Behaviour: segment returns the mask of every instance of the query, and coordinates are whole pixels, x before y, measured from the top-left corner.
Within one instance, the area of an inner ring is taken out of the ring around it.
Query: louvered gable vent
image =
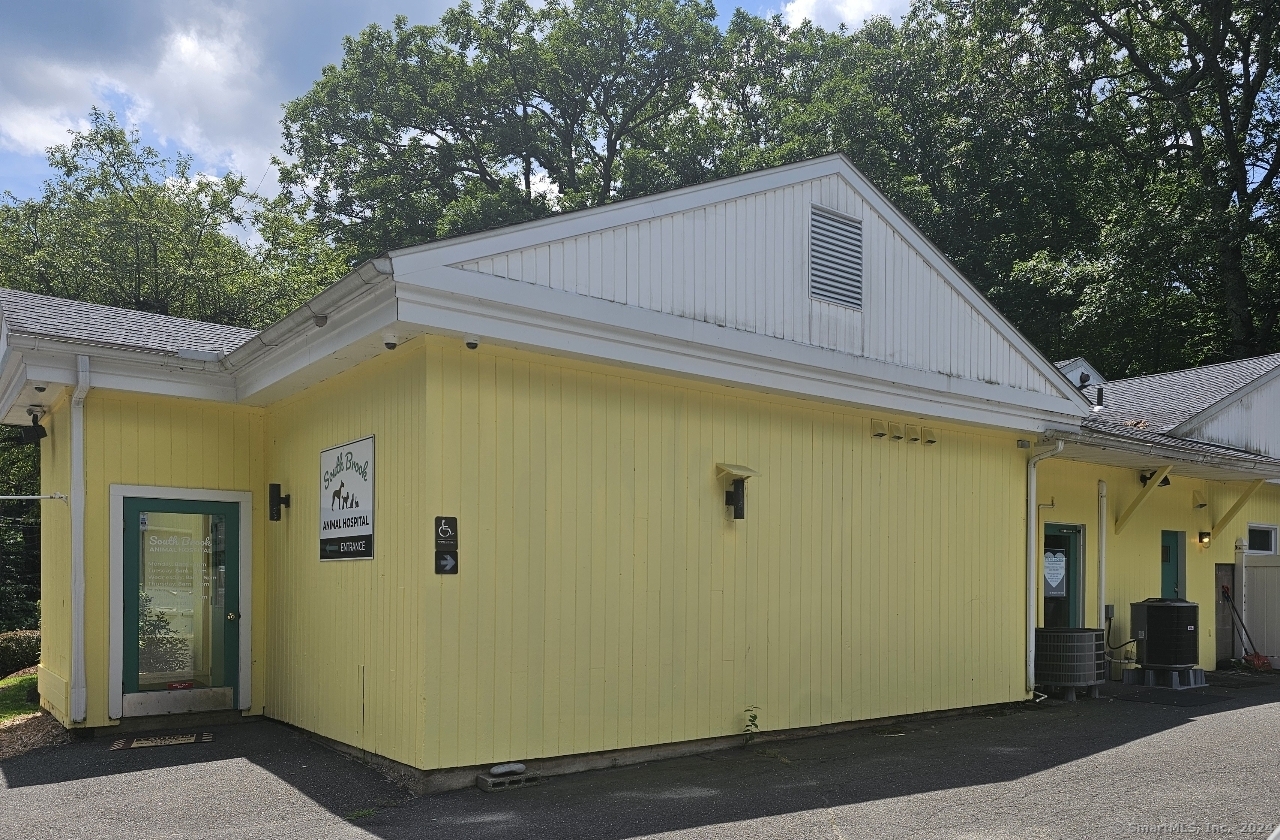
[[[811,210],[810,241],[810,294],[813,298],[849,307],[861,309],[862,303],[862,222],[814,206]]]

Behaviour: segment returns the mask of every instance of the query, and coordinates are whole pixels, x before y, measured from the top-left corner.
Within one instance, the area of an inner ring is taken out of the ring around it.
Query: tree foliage
[[[535,8],[521,0],[490,0],[478,8],[463,2],[431,26],[370,27],[345,43],[345,58],[285,111],[285,183],[326,233],[366,257],[384,250],[838,151],[844,152],[1053,358],[1086,353],[1112,376],[1165,369],[1277,350],[1277,77],[1276,5],[1260,1],[1226,4],[1195,0],[918,0],[900,23],[875,17],[856,29],[825,30],[737,11],[723,33],[713,28],[714,8],[694,0],[580,0]]]
[[[288,200],[267,201],[247,191],[243,177],[232,172],[218,178],[194,172],[189,156],[166,159],[117,124],[114,115],[94,110],[88,131],[74,133],[68,143],[49,148],[48,160],[56,175],[46,183],[40,198],[20,201],[7,194],[0,204],[0,282],[7,286],[44,294],[233,325],[262,326],[273,322],[342,274],[347,266],[343,253],[327,244],[312,221],[302,219]],[[257,245],[245,244],[246,234],[257,236]]]
[[[44,294],[221,323],[253,327],[270,324],[347,271],[347,254],[324,239],[314,221],[301,217],[288,197],[268,201],[248,191],[242,176],[232,173],[217,177],[194,172],[189,156],[167,159],[119,126],[114,115],[93,111],[88,130],[72,134],[68,142],[48,149],[48,160],[55,173],[38,198],[21,201],[6,193],[0,201],[0,285]],[[0,501],[0,631],[37,627],[39,588],[39,504],[31,501]],[[16,428],[0,432],[0,495],[39,494],[38,448],[20,444]]]

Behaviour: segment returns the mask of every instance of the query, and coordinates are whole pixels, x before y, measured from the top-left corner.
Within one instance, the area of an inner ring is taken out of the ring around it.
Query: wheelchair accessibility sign
[[[458,557],[459,539],[457,518],[441,516],[435,518],[434,530],[435,536],[435,574],[458,574]]]

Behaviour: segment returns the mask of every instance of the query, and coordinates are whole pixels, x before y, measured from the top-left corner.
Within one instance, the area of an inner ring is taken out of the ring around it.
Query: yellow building
[[[1268,656],[1280,656],[1280,559],[1277,555],[1277,525],[1280,521],[1280,487],[1276,486],[1275,456],[1280,454],[1280,358],[1280,354],[1107,383],[1080,359],[1061,363],[1065,372],[1086,377],[1077,381],[1095,404],[1078,431],[1055,430],[1044,437],[1036,491],[1040,540],[1037,608],[1042,626],[1103,627],[1106,623],[1106,604],[1115,605],[1111,642],[1118,647],[1133,635],[1129,605],[1150,597],[1187,599],[1200,605],[1198,663],[1206,669],[1256,648]],[[1063,553],[1063,576],[1056,591],[1045,575],[1044,558]],[[1235,602],[1249,634],[1236,629],[1231,601]],[[1133,648],[1122,648],[1116,659],[1133,658]]]
[[[784,730],[1021,700],[1030,695],[1033,629],[1042,609],[1040,522],[1089,525],[1135,508],[1109,544],[1108,604],[1153,595],[1152,529],[1208,530],[1240,494],[1238,475],[1280,476],[1270,454],[1204,456],[1222,471],[1196,473],[1174,444],[1115,456],[1088,396],[1034,349],[844,157],[834,156],[388,254],[368,262],[276,325],[255,333],[9,291],[0,292],[0,408],[7,423],[40,423],[43,485],[42,704],[69,727],[111,727],[123,720],[221,709],[272,717],[419,771],[602,753],[675,744],[696,748],[743,732],[751,708],[762,730]],[[1207,603],[1214,562],[1229,562],[1238,523],[1280,520],[1272,486],[1255,493],[1205,549],[1187,549],[1186,593]],[[1089,558],[1078,561],[1075,624],[1095,621]],[[1139,471],[1173,465],[1173,484],[1136,499]],[[1108,481],[1111,512],[1093,519],[1098,477]],[[1028,499],[1027,477],[1037,470],[1040,489]],[[1086,530],[1078,556],[1095,550]]]

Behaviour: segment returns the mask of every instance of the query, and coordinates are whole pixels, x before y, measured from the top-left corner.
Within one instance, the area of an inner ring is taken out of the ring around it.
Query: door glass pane
[[[219,514],[144,512],[139,517],[140,538],[138,626],[138,689],[144,691],[217,687],[226,685],[224,643],[226,619],[225,598],[226,562],[226,517]]]

